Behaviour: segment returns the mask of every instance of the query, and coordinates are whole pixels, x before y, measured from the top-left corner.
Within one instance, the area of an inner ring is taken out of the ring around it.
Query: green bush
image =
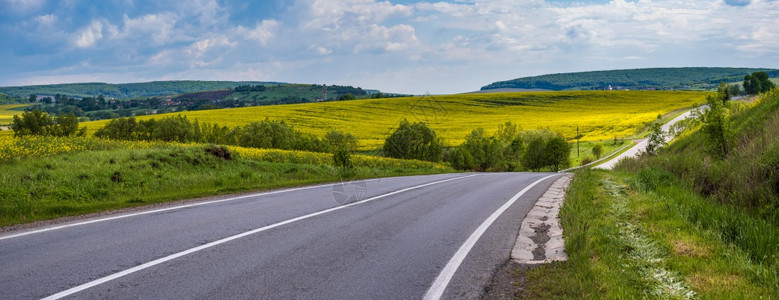
[[[159,120],[153,119],[137,121],[133,118],[121,118],[112,120],[103,127],[97,130],[94,136],[103,138],[121,140],[163,141],[186,143],[191,142],[209,143],[240,146],[244,147],[309,151],[316,152],[330,152],[332,148],[328,142],[315,136],[297,131],[291,126],[282,121],[275,121],[267,119],[230,129],[216,124],[200,123],[196,120],[191,122],[184,116],[180,116],[163,118]]]
[[[35,136],[56,136],[60,137],[75,136],[84,136],[86,132],[86,128],[78,129],[78,118],[72,114],[61,114],[56,119],[44,112],[34,109],[35,110],[23,112],[21,118],[17,115],[13,116],[13,121],[11,128],[14,132],[14,137]]]
[[[435,132],[422,122],[410,123],[404,119],[399,126],[385,141],[383,148],[384,155],[392,158],[409,159],[414,159],[435,162],[441,161],[443,149],[440,141]]]
[[[472,156],[468,150],[462,147],[458,147],[453,150],[450,155],[450,159],[449,160],[453,168],[459,170],[473,170],[475,166],[474,161]]]

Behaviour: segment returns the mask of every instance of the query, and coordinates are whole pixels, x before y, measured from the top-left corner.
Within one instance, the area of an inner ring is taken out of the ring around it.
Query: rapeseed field
[[[520,125],[524,129],[548,128],[563,133],[566,138],[574,138],[577,125],[583,137],[582,141],[609,140],[615,137],[624,138],[634,135],[647,122],[655,120],[658,115],[705,102],[705,94],[700,92],[654,91],[574,91],[566,92],[510,93],[448,95],[313,103],[181,112],[190,119],[233,127],[268,118],[272,120],[284,120],[299,130],[322,137],[332,129],[347,132],[357,136],[361,150],[378,149],[404,118],[412,122],[426,122],[443,140],[445,146],[458,146],[472,129],[482,127],[489,135],[494,132],[498,125],[510,121]],[[91,132],[105,125],[108,121],[84,122]],[[141,116],[137,119],[162,118],[167,115]]]
[[[16,110],[11,110],[13,109],[21,107],[29,106],[29,104],[0,104],[0,125],[5,125],[13,123],[13,116],[19,114],[19,115],[23,112]]]

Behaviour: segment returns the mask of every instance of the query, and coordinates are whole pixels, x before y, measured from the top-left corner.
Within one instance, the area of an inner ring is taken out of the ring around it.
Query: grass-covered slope
[[[716,156],[711,149],[709,136],[704,131],[697,131],[667,147],[660,155],[626,163],[623,168],[633,171],[648,169],[660,169],[668,172],[684,181],[698,193],[711,199],[715,202],[736,206],[769,220],[773,223],[779,225],[779,93],[776,89],[761,97],[754,106],[748,109],[736,103],[730,105],[730,136],[725,157]]]
[[[708,134],[701,130],[688,134],[655,155],[622,162],[615,172],[585,170],[576,174],[560,214],[570,261],[546,266],[528,271],[517,267],[514,276],[527,278],[527,285],[521,295],[530,298],[610,299],[614,298],[703,299],[770,299],[779,293],[779,93],[775,89],[753,104],[730,103],[731,129],[727,154],[723,157],[712,152]]]
[[[352,179],[452,172],[448,167],[428,162],[356,155],[352,156],[353,169],[345,171],[334,166],[332,155],[322,153],[230,147],[226,148],[196,144],[188,145],[164,143],[111,141],[92,138],[25,138],[25,139],[0,139],[0,226],[24,223],[40,220],[145,205],[190,198],[246,191],[251,191]],[[228,149],[230,156],[226,156],[223,149]]]
[[[373,150],[379,148],[404,118],[413,122],[417,121],[426,122],[442,138],[446,146],[458,146],[472,130],[481,127],[489,136],[497,129],[498,125],[510,120],[526,129],[549,128],[563,133],[567,139],[576,136],[577,125],[586,141],[607,140],[632,136],[648,122],[656,119],[658,115],[704,102],[704,94],[695,92],[658,92],[590,91],[586,92],[561,92],[482,94],[431,96],[314,103],[185,112],[180,113],[193,120],[232,127],[269,118],[273,120],[283,120],[297,129],[320,137],[333,130],[338,130],[354,134],[358,139],[362,150]],[[88,128],[93,131],[105,125],[108,121],[86,122]],[[139,119],[160,118],[167,115],[138,117]]]
[[[646,69],[636,69],[601,71],[554,74],[520,78],[496,82],[483,87],[482,90],[506,88],[530,89],[565,90],[606,90],[610,85],[614,88],[643,89],[655,89],[664,90],[698,88],[703,84],[713,84],[743,81],[745,75],[755,72],[764,71],[768,72],[771,77],[779,76],[779,70],[773,69],[743,68],[650,68]]]
[[[25,86],[4,87],[0,87],[0,92],[13,96],[17,96],[25,98],[30,94],[43,95],[53,95],[60,94],[79,97],[95,97],[101,94],[108,98],[127,98],[146,97],[179,94],[203,91],[227,89],[242,85],[250,85],[279,84],[272,82],[262,82],[204,81],[182,80],[183,81],[159,81],[140,83],[124,83],[120,84],[100,83],[79,83]]]

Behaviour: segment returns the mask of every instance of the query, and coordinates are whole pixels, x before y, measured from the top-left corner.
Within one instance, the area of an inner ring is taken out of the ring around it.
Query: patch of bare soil
[[[482,299],[520,299],[525,298],[524,292],[527,284],[525,275],[528,270],[537,267],[534,265],[527,265],[519,264],[510,259],[509,259],[497,270],[491,282],[487,287],[483,295]]]

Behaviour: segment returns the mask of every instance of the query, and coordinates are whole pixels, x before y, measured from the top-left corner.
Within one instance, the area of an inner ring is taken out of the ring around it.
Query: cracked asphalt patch
[[[572,175],[568,175],[557,180],[552,185],[541,197],[523,220],[517,240],[511,254],[512,260],[519,264],[539,264],[567,260],[567,255],[564,248],[563,231],[559,221],[558,215],[566,194],[567,187],[570,183]]]

